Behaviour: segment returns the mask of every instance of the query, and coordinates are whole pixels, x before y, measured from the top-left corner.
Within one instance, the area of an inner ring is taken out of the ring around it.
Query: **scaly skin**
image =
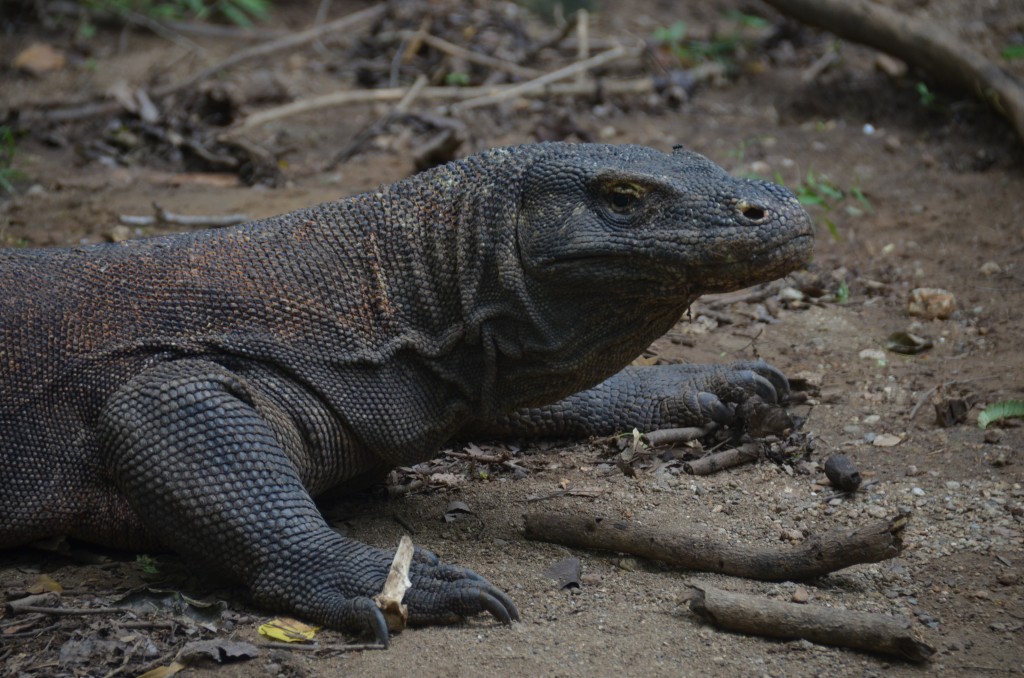
[[[61,534],[130,549],[164,545],[245,582],[259,603],[337,628],[368,631],[386,643],[387,626],[370,597],[381,590],[391,554],[339,536],[326,525],[310,497],[372,470],[424,461],[459,433],[484,430],[520,435],[579,434],[729,420],[732,404],[755,392],[770,400],[787,389],[785,377],[762,362],[721,367],[622,368],[675,322],[698,294],[731,290],[781,276],[806,262],[812,244],[810,220],[789,192],[771,184],[734,179],[701,156],[678,149],[669,155],[642,147],[544,144],[491,150],[360,196],[237,227],[115,244],[48,250],[4,250],[0,258],[0,548]],[[478,575],[420,552],[406,599],[413,623],[445,623],[485,611],[506,623],[519,617],[510,598]]]

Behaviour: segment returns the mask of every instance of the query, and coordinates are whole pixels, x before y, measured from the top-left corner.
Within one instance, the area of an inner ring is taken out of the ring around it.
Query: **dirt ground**
[[[696,88],[681,104],[644,96],[605,101],[545,99],[467,112],[468,140],[458,153],[554,136],[668,147],[682,143],[733,171],[775,177],[806,192],[826,182],[845,194],[811,210],[820,226],[812,269],[825,294],[788,296],[783,288],[807,290],[794,277],[752,301],[704,300],[649,352],[661,361],[715,362],[761,357],[810,385],[806,402],[792,407],[816,442],[809,464],[757,463],[705,477],[686,476],[679,463],[660,463],[660,449],[629,478],[614,463],[618,448],[606,443],[480,444],[485,452],[507,452],[522,471],[450,457],[424,470],[451,473],[425,491],[391,499],[380,489],[328,509],[351,536],[378,546],[392,546],[404,532],[448,561],[470,567],[510,593],[523,620],[506,628],[483,616],[456,626],[407,630],[393,637],[391,650],[342,653],[270,648],[240,663],[190,665],[189,675],[363,675],[710,676],[995,675],[1024,673],[1024,430],[1012,420],[983,432],[975,423],[983,405],[1024,396],[1024,174],[1024,147],[1009,125],[960,93],[945,91],[920,74],[889,75],[875,67],[877,52],[841,43],[835,63],[812,79],[807,69],[836,45],[832,36],[805,30],[748,61],[737,75]],[[159,162],[108,163],[89,155],[80,126],[21,138],[13,163],[24,175],[15,194],[0,199],[0,235],[7,246],[58,245],[156,233],[166,229],[117,230],[118,215],[151,213],[154,200],[172,213],[266,216],[362,191],[410,174],[410,134],[393,125],[336,169],[323,169],[339,148],[389,109],[367,104],[290,118],[253,133],[288,148],[277,188],[208,181]],[[773,584],[675,569],[632,557],[526,541],[521,515],[530,511],[591,514],[665,528],[686,528],[742,544],[783,546],[836,527],[861,525],[902,510],[912,512],[901,556],[805,582]],[[227,638],[265,644],[256,627],[267,617],[237,592],[200,579],[178,585],[187,595],[227,601],[198,621],[173,606],[131,617],[22,615],[0,618],[0,676],[107,675],[169,663],[182,639]],[[807,604],[903,615],[936,653],[924,667],[860,651],[729,633],[705,624],[688,610],[690,582],[787,601],[807,593]],[[180,57],[181,47],[142,31],[102,34],[117,48],[99,49],[84,63],[33,79],[6,67],[23,46],[48,35],[29,31],[5,37],[0,87],[6,106],[100,92],[117,78],[144,80],[147,72]],[[181,561],[156,553],[159,575],[145,575],[131,555],[88,551],[83,561],[23,549],[0,554],[0,588],[10,595],[33,587],[44,573],[64,586],[64,606],[113,605],[129,592],[156,600],[144,587],[181,571]],[[731,9],[758,13],[776,26],[782,20],[765,6],[725,0],[695,6],[650,0],[619,7],[612,2],[594,16],[594,36],[642,37],[682,19],[695,34],[707,34]],[[992,58],[1024,32],[1024,6],[1008,0],[979,3],[925,0],[890,5],[944,23]],[[296,96],[320,93],[328,77],[314,48],[254,65],[283,73]],[[908,316],[912,288],[943,288],[955,296],[957,311],[943,321]],[[836,493],[823,478],[822,460],[840,451],[857,463],[866,483],[854,494]],[[583,586],[561,591],[544,571],[569,555],[582,559]],[[886,351],[887,337],[903,330],[927,338],[935,346],[914,356]],[[940,427],[933,402],[962,398],[973,404],[964,423]],[[278,22],[289,29],[309,25],[318,3],[295,3]],[[472,513],[450,524],[441,519],[451,501],[463,502]],[[317,639],[326,646],[358,640],[324,630]],[[214,54],[226,54],[232,45],[196,38]],[[359,3],[336,3],[331,16],[359,8]]]

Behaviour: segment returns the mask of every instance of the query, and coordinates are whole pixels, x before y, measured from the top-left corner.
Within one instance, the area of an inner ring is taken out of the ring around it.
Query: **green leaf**
[[[260,20],[266,20],[269,15],[269,3],[264,0],[226,0],[232,2],[251,16]]]
[[[1024,401],[1016,400],[1007,400],[994,403],[985,408],[980,414],[978,420],[978,424],[980,428],[985,429],[990,424],[1003,419],[1010,418],[1024,417]]]
[[[223,2],[218,4],[219,11],[231,22],[237,26],[243,28],[248,28],[252,26],[252,22],[248,16],[240,9],[230,2]]]
[[[1020,44],[1018,45],[1012,45],[1004,48],[1001,53],[1002,57],[1007,60],[1021,59],[1024,58],[1024,44]]]
[[[841,241],[840,235],[838,229],[836,225],[833,221],[829,219],[825,219],[825,222],[830,234],[836,242]]]
[[[842,281],[840,284],[835,296],[836,298],[836,303],[840,304],[844,304],[848,302],[850,294],[849,288],[846,282]]]

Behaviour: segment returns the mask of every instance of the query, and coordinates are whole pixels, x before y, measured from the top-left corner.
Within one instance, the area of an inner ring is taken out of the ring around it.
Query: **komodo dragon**
[[[779,277],[806,263],[812,247],[812,223],[790,191],[768,182],[734,179],[701,155],[677,147],[670,155],[639,146],[540,144],[490,150],[351,198],[231,228],[64,249],[0,250],[0,547],[11,547],[58,534],[127,549],[169,547],[246,584],[257,603],[339,629],[370,632],[386,645],[389,631],[371,596],[380,592],[392,555],[335,533],[310,498],[362,473],[429,460],[446,441],[464,432],[580,435],[731,420],[736,403],[755,392],[771,401],[789,389],[784,376],[767,365],[625,367],[653,341],[671,328],[698,294],[731,290]],[[440,563],[430,552],[418,553],[406,598],[412,624],[446,623],[484,611],[506,623],[519,617],[509,596],[470,570]]]

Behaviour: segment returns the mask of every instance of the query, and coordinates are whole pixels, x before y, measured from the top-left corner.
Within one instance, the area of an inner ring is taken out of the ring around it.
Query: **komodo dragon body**
[[[392,556],[331,531],[310,497],[364,473],[427,460],[452,437],[467,433],[584,434],[730,420],[734,404],[755,391],[771,399],[788,387],[782,375],[762,362],[725,366],[624,367],[670,327],[700,293],[727,291],[781,276],[807,261],[812,244],[811,223],[789,191],[765,182],[734,179],[704,157],[677,148],[671,155],[636,146],[539,144],[488,151],[352,198],[232,228],[67,249],[0,250],[0,548],[61,534],[128,549],[168,546],[245,583],[258,603],[337,628],[368,631],[387,643],[387,625],[370,597],[379,592]],[[478,575],[421,552],[414,562],[407,602],[412,623],[442,623],[486,610],[506,622],[519,616],[508,596]]]

